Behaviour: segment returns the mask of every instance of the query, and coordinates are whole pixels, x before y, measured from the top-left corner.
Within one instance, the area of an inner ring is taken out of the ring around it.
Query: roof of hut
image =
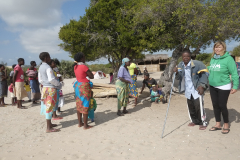
[[[148,54],[144,56],[146,57],[142,60],[145,61],[155,61],[163,59],[161,60],[167,60],[169,58],[168,55],[169,54]]]

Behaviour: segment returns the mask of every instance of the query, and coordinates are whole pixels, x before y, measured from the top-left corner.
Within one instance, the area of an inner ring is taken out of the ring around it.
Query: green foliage
[[[212,53],[201,53],[203,54],[199,54],[196,56],[196,60],[202,61],[206,66],[209,66],[212,56]]]
[[[232,52],[231,52],[233,56],[240,56],[240,45],[239,45],[235,47]]]
[[[86,9],[86,14],[77,21],[73,20],[61,27],[59,34],[59,38],[64,42],[59,45],[65,50],[69,52],[71,57],[79,51],[84,53],[88,61],[97,59],[101,57],[106,57],[111,64],[113,69],[118,69],[121,63],[121,59],[128,55],[135,59],[143,58],[142,52],[145,51],[153,52],[161,50],[176,50],[170,63],[175,63],[180,55],[180,50],[192,48],[194,54],[199,54],[200,48],[205,48],[217,40],[239,40],[240,2],[239,0],[173,0],[169,1],[163,0],[101,0],[91,0],[90,7]]]
[[[89,68],[91,71],[101,71],[105,73],[106,74],[110,74],[108,73],[113,72],[113,70],[111,66],[111,64],[92,64],[94,65],[90,65]]]
[[[71,78],[75,77],[74,69],[73,64],[74,66],[74,62],[73,61],[69,61],[63,60],[60,62],[60,66],[58,66],[60,73],[63,77],[64,78]]]

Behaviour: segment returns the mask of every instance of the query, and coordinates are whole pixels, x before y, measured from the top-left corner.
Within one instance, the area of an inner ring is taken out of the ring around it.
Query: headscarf
[[[124,58],[122,61],[122,65],[120,66],[124,67],[126,62],[127,62],[131,61],[127,58]]]

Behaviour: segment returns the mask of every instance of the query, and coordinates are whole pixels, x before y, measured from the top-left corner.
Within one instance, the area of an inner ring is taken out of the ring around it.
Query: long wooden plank
[[[115,85],[109,84],[105,84],[95,83],[94,82],[93,87],[95,86],[96,87],[102,87],[111,88],[115,88]]]

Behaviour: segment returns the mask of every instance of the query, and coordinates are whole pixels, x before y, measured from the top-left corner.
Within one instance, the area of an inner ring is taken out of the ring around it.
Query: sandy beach
[[[89,124],[95,127],[88,130],[83,130],[83,128],[78,128],[78,124],[72,83],[74,79],[64,79],[65,84],[63,91],[65,99],[65,104],[62,110],[64,111],[62,120],[52,121],[60,126],[56,127],[62,131],[55,133],[45,133],[46,129],[46,121],[44,116],[40,115],[40,105],[31,106],[31,103],[23,103],[30,109],[22,110],[10,105],[0,108],[0,160],[74,160],[78,159],[85,160],[159,160],[174,159],[172,160],[187,159],[193,160],[204,159],[229,159],[231,160],[240,159],[240,106],[240,92],[230,96],[228,103],[231,130],[229,134],[224,135],[219,131],[210,132],[209,128],[215,124],[215,120],[209,92],[207,92],[204,98],[205,102],[205,108],[209,125],[207,129],[203,131],[199,130],[198,126],[192,127],[188,127],[189,120],[186,99],[183,95],[175,94],[172,97],[163,140],[161,137],[167,106],[167,104],[153,104],[149,102],[145,102],[134,107],[129,104],[128,109],[131,113],[121,117],[116,116],[117,106],[117,98],[96,98],[98,106],[95,115],[95,122]],[[109,78],[99,80],[93,80],[93,83],[109,83]],[[160,73],[154,73],[150,75],[158,80]],[[145,98],[149,89],[145,89],[144,95],[140,95],[140,99]],[[138,79],[138,87],[141,87],[142,79],[142,75]],[[5,102],[10,104],[10,98],[8,97]]]

